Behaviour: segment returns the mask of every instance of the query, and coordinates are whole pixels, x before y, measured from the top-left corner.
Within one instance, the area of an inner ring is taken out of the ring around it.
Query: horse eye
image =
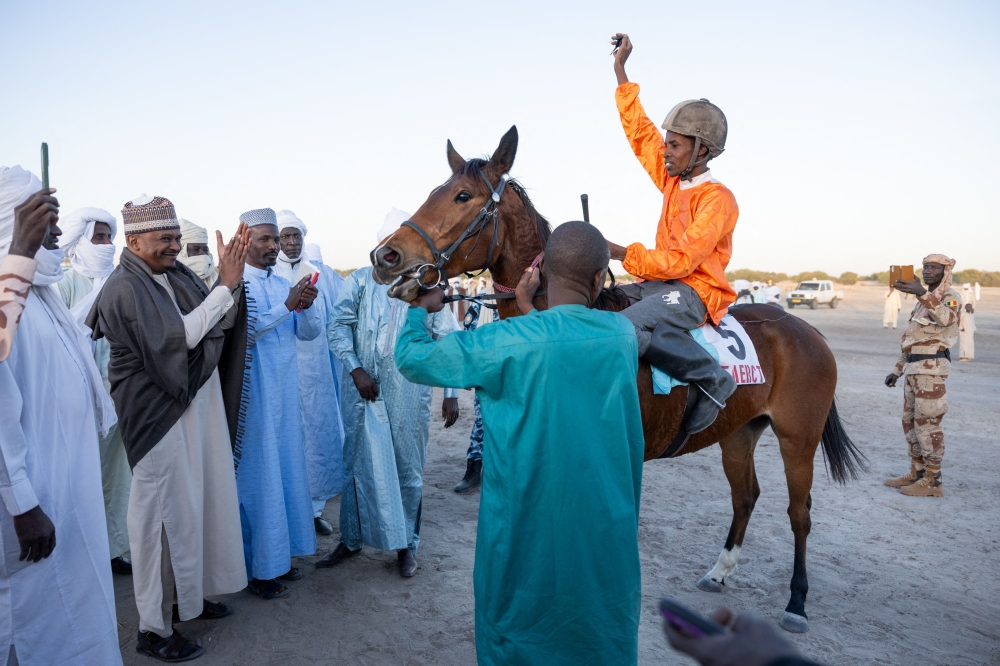
[[[463,203],[468,202],[471,198],[471,194],[466,191],[462,191],[455,197],[454,201],[457,203]]]

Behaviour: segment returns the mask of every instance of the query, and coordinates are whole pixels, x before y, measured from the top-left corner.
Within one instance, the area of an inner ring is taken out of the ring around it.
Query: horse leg
[[[780,623],[781,628],[794,633],[804,633],[808,631],[808,623],[805,607],[808,585],[806,569],[806,550],[807,538],[811,529],[811,489],[813,477],[813,461],[816,445],[809,446],[804,443],[788,446],[782,441],[781,451],[784,463],[789,495],[788,513],[794,537],[794,556],[793,573],[790,586],[791,596]]]
[[[740,551],[744,541],[746,530],[760,490],[755,472],[753,454],[756,443],[769,420],[765,417],[750,422],[734,433],[720,441],[724,471],[731,486],[733,517],[725,545],[714,568],[700,579],[697,584],[699,589],[710,592],[721,592],[725,584],[725,579],[736,570]]]

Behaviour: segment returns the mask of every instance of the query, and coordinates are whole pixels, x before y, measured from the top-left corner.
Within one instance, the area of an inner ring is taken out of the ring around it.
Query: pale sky
[[[719,105],[730,120],[727,151],[712,163],[714,176],[732,189],[741,208],[731,268],[868,273],[939,251],[957,258],[959,268],[1000,269],[1000,216],[997,156],[1000,143],[1000,2],[605,2],[140,2],[0,2],[0,39],[6,58],[0,77],[0,163],[39,171],[39,143],[50,143],[52,179],[65,213],[81,206],[101,206],[119,217],[122,204],[142,192],[169,197],[183,217],[230,235],[242,210],[263,207],[295,210],[332,267],[364,266],[384,216],[392,205],[412,212],[450,174],[445,157],[446,138],[467,158],[490,153],[510,124],[519,127],[520,149],[512,172],[553,225],[581,217],[579,193],[589,193],[592,220],[611,241],[653,243],[662,198],[631,153],[617,117],[609,35],[627,31],[636,46],[626,69],[657,126],[677,100],[704,97]]]

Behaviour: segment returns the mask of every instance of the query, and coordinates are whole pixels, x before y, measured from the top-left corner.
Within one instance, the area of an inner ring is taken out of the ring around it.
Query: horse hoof
[[[697,587],[703,591],[709,592],[720,593],[724,590],[724,582],[722,583],[717,582],[711,578],[707,573],[697,583]]]
[[[779,624],[783,629],[791,633],[808,633],[808,621],[805,617],[785,611]]]

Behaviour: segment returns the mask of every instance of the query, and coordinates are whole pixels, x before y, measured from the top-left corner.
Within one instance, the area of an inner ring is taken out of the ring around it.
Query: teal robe
[[[483,416],[485,442],[474,576],[476,643],[479,664],[636,664],[641,593],[638,528],[644,443],[636,380],[638,365],[635,329],[624,316],[573,305],[562,305],[470,331],[456,332],[435,342],[425,329],[426,310],[411,307],[394,351],[399,371],[413,383],[477,389]]]

